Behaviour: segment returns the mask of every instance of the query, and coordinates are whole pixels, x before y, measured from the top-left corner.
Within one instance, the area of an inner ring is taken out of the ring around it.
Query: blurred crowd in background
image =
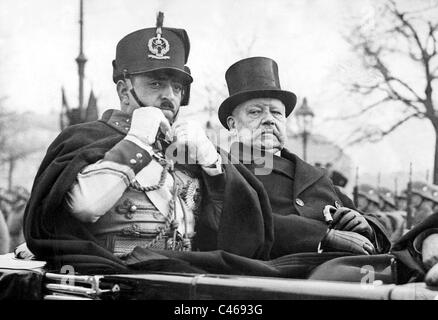
[[[351,194],[345,191],[348,180],[341,172],[333,169],[331,162],[324,165],[315,162],[315,166],[324,169],[330,177],[334,184],[353,199],[356,206],[363,214],[375,216],[385,227],[392,242],[396,241],[405,233],[414,226],[421,222],[433,213],[438,211],[438,185],[433,184],[418,180],[413,181],[409,181],[405,188],[399,192],[383,186],[373,185],[365,183],[360,184],[356,183]]]
[[[23,227],[23,217],[25,208],[30,195],[29,191],[25,188],[21,186],[17,186],[10,189],[0,188],[0,254],[11,252],[20,244],[24,242]]]

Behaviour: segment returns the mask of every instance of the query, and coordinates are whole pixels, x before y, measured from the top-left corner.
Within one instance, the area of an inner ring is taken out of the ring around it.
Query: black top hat
[[[225,76],[230,96],[221,104],[218,111],[219,119],[224,127],[228,129],[227,121],[227,117],[231,115],[236,106],[248,100],[256,98],[276,98],[283,102],[286,108],[285,112],[287,117],[292,111],[296,104],[296,95],[292,92],[281,90],[278,72],[278,67],[276,62],[270,58],[262,57],[253,57],[241,60],[230,66],[226,72]]]
[[[168,70],[180,76],[184,84],[190,84],[193,80],[190,74],[189,68],[185,66],[189,55],[190,47],[189,37],[184,29],[166,28],[162,27],[163,19],[162,13],[160,13],[157,19],[157,27],[138,30],[127,35],[117,43],[116,53],[116,57],[113,61],[113,80],[115,83],[120,79],[127,75],[136,74],[161,70]]]

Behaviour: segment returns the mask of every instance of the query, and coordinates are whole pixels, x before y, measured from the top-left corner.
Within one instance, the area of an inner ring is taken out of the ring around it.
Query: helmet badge
[[[162,12],[158,12],[157,20],[156,27],[157,25],[156,33],[155,37],[149,39],[148,43],[148,47],[150,54],[148,54],[148,58],[159,59],[170,59],[170,57],[165,55],[170,51],[170,46],[168,40],[162,37],[162,27],[164,18],[164,14]]]

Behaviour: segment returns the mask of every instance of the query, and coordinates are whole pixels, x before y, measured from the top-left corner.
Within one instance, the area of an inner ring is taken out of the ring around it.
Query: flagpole
[[[76,60],[78,66],[79,84],[79,105],[78,105],[81,122],[83,121],[85,116],[85,112],[83,104],[84,96],[84,74],[85,64],[87,60],[83,51],[83,0],[80,0],[80,18],[79,16],[80,33],[79,54]]]

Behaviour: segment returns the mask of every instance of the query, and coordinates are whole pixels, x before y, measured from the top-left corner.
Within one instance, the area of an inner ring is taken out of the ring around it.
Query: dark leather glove
[[[366,255],[375,254],[376,251],[372,243],[365,237],[355,232],[345,231],[330,229],[321,241],[320,245],[320,249],[324,252],[348,252],[356,254]]]
[[[355,232],[364,236],[371,240],[374,238],[374,234],[373,230],[364,217],[358,212],[354,210],[344,207],[339,207],[333,215],[332,228],[338,230]]]

